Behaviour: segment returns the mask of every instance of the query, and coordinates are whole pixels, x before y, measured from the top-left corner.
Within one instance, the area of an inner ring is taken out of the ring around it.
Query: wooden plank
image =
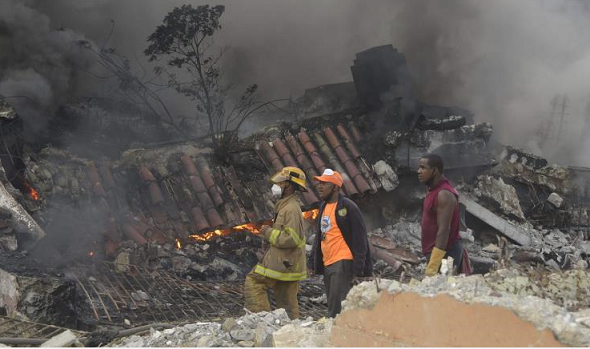
[[[512,224],[506,220],[500,217],[476,202],[472,199],[462,194],[460,196],[460,202],[464,204],[468,212],[492,227],[499,232],[519,244],[525,246],[530,245],[530,237],[525,230]]]

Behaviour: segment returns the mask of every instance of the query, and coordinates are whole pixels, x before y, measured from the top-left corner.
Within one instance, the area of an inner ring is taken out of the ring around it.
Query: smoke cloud
[[[31,6],[32,2],[13,0],[0,0],[0,71],[0,97],[5,98],[24,118],[26,127],[35,133],[47,125],[48,115],[52,115],[59,105],[75,97],[85,87],[81,80],[84,77],[82,73],[93,62],[74,43],[79,40],[85,40],[84,36],[67,29],[56,28],[49,17]]]
[[[108,43],[130,57],[137,55],[142,62],[147,37],[173,7],[188,3],[196,4],[226,4],[226,12],[222,18],[223,29],[215,37],[218,44],[232,47],[228,55],[229,73],[233,79],[244,84],[257,83],[266,98],[298,97],[307,87],[352,80],[349,68],[356,52],[378,45],[392,44],[406,55],[409,67],[417,82],[421,99],[429,103],[464,107],[474,112],[477,121],[488,121],[494,124],[496,136],[500,142],[527,148],[558,162],[590,166],[579,150],[586,117],[585,107],[590,97],[590,23],[590,6],[587,1],[545,0],[494,1],[460,0],[365,1],[355,0],[292,1],[264,0],[207,2],[203,1],[111,0],[76,0],[32,1],[33,10],[12,0],[1,0],[6,3],[0,16],[0,37],[6,37],[7,28],[14,37],[15,27],[28,36],[36,32],[38,38],[20,38],[26,44],[7,60],[29,62],[0,69],[1,86],[19,91],[37,81],[28,91],[39,98],[39,103],[54,103],[69,93],[72,86],[72,69],[63,63],[74,60],[64,39],[82,34],[101,44],[109,37],[111,18],[117,25]],[[542,150],[534,134],[550,117],[552,97],[566,94],[570,101],[561,141],[554,139]],[[63,71],[39,71],[34,64],[36,60],[52,62]],[[190,114],[191,105],[178,103],[177,107]],[[50,32],[62,26],[74,31]],[[5,53],[6,40],[2,39],[0,46]]]

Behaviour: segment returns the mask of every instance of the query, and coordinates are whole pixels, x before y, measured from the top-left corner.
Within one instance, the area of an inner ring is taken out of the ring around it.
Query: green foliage
[[[218,63],[228,48],[214,49],[213,40],[214,33],[221,28],[220,19],[226,7],[220,5],[212,7],[205,5],[193,8],[190,4],[175,8],[165,16],[164,20],[148,38],[149,45],[144,52],[151,62],[163,59],[171,70],[156,66],[154,72],[158,75],[165,73],[168,77],[168,86],[195,102],[195,120],[184,119],[179,122],[180,128],[190,129],[193,121],[208,128],[208,134],[216,154],[220,160],[225,161],[232,148],[236,146],[236,141],[239,128],[250,115],[272,102],[262,103],[254,98],[259,87],[254,84],[249,86],[236,98],[232,101],[234,86],[223,79],[223,71]],[[201,119],[207,119],[203,124]]]
[[[157,27],[156,31],[148,37],[149,46],[144,52],[150,61],[157,60],[159,55],[171,55],[168,64],[179,68],[195,59],[200,54],[198,48],[207,37],[211,37],[217,30],[222,29],[219,20],[225,9],[222,5],[211,7],[205,5],[194,8],[190,5],[184,5],[179,8],[177,6],[164,18],[163,23]],[[208,64],[205,60],[203,63]]]

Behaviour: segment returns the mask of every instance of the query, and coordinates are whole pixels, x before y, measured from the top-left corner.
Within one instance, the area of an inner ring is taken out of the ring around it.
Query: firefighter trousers
[[[245,308],[253,312],[271,311],[271,308],[268,293],[269,288],[273,290],[276,301],[277,307],[285,309],[289,317],[293,320],[299,318],[299,306],[297,296],[299,289],[299,281],[282,281],[266,277],[250,271],[246,278],[244,288],[245,304]]]

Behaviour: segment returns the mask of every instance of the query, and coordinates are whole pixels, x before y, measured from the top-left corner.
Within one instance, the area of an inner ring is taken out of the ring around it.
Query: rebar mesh
[[[48,339],[69,329],[56,326],[27,321],[20,320],[4,316],[0,316],[0,337],[5,338],[44,339]],[[81,337],[86,333],[81,331],[70,330],[79,337]],[[30,346],[30,344],[23,343],[22,346]]]
[[[95,270],[86,269],[72,270],[74,276],[87,299],[94,316],[99,323],[120,323],[127,319],[136,325],[153,322],[218,321],[224,318],[244,315],[243,281],[189,281],[162,270],[150,270],[139,266],[109,262],[104,262]],[[316,319],[326,315],[327,309],[325,305],[311,302],[311,298],[323,295],[323,286],[315,282],[303,282],[300,286],[300,312],[302,317],[310,316]]]

